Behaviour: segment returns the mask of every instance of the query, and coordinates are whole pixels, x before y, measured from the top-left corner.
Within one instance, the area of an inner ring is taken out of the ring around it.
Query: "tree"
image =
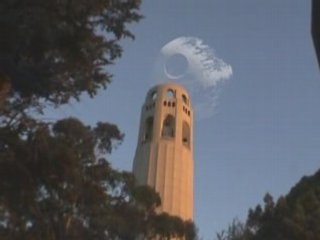
[[[271,205],[265,204],[265,208],[252,223],[252,225],[257,227],[256,237],[253,239],[293,239],[291,240],[300,239],[310,240],[315,239],[320,239],[320,224],[319,226],[320,218],[320,170],[312,176],[302,178],[291,190],[288,195],[284,197],[280,197],[275,205]]]
[[[179,218],[170,216],[166,214],[156,215],[156,209],[160,204],[160,197],[149,187],[135,187],[133,176],[129,173],[117,171],[111,168],[107,160],[102,157],[105,153],[111,153],[113,145],[122,140],[123,136],[115,125],[103,123],[99,123],[94,128],[84,125],[78,120],[70,118],[61,120],[50,126],[46,124],[40,125],[26,129],[23,133],[6,128],[0,129],[1,138],[0,147],[0,239],[7,239],[136,239],[139,235],[148,236],[173,236],[182,237],[186,233],[184,222]]]
[[[303,177],[290,191],[287,195],[279,198],[275,204],[272,197],[269,193],[264,198],[264,205],[262,208],[259,204],[255,209],[250,209],[247,220],[245,224],[241,223],[241,228],[236,227],[236,229],[240,229],[240,234],[230,234],[228,238],[219,238],[229,240],[239,239],[235,236],[240,236],[240,239],[251,240],[315,240],[320,239],[320,169],[314,175],[307,177]],[[231,229],[235,226],[231,225]]]
[[[245,224],[238,220],[239,219],[234,219],[232,223],[228,226],[227,230],[223,230],[220,232],[216,234],[216,239],[219,240],[244,240],[248,239],[246,236],[246,228]]]
[[[122,136],[115,126],[100,123],[92,129],[83,125],[80,121],[73,119],[67,119],[56,122],[51,128],[44,124],[28,128],[23,133],[7,128],[2,128],[0,147],[1,151],[0,184],[0,205],[1,209],[0,222],[4,223],[1,227],[1,239],[66,239],[75,237],[75,233],[87,237],[93,233],[86,229],[95,224],[95,237],[102,235],[105,230],[96,226],[102,221],[102,214],[108,215],[111,203],[124,194],[124,189],[118,189],[125,176],[117,173],[112,170],[107,162],[103,159],[96,161],[94,149],[98,149],[98,153],[111,152],[112,142],[121,140]],[[104,193],[104,189],[110,193]]]
[[[127,28],[128,23],[139,21],[142,16],[138,13],[140,0],[48,0],[44,1],[36,0],[5,0],[0,2],[0,186],[0,239],[42,239],[46,240],[63,239],[119,239],[132,240],[140,236],[164,236],[166,230],[157,232],[158,226],[163,223],[161,217],[156,214],[156,210],[160,203],[160,197],[154,190],[146,186],[137,187],[131,173],[114,170],[105,157],[111,153],[114,146],[122,141],[123,135],[114,124],[100,122],[94,127],[84,125],[81,121],[73,118],[65,119],[52,123],[41,121],[34,117],[33,110],[41,114],[44,107],[52,104],[57,107],[74,99],[78,100],[82,93],[87,92],[92,98],[100,88],[105,88],[112,78],[106,67],[121,55],[122,50],[119,41],[126,37],[133,38],[132,34]],[[193,224],[168,215],[164,221],[171,221],[170,234],[176,236],[192,236]]]
[[[63,0],[48,0],[44,1],[36,0],[25,1],[21,0],[3,0],[0,4],[0,85],[5,81],[9,82],[12,87],[11,95],[20,100],[37,102],[45,100],[57,105],[68,102],[72,98],[78,99],[81,93],[86,92],[91,96],[96,95],[98,89],[107,86],[111,79],[111,75],[105,68],[121,55],[122,51],[119,41],[124,37],[133,38],[133,34],[127,29],[127,24],[139,21],[142,17],[138,12],[141,0],[79,0],[75,1]]]

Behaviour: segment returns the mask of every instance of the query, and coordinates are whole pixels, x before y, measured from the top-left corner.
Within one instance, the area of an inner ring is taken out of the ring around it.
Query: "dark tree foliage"
[[[170,214],[164,213],[160,213],[162,214],[155,215],[152,217],[150,223],[152,226],[153,231],[151,235],[147,235],[149,240],[155,239],[155,236],[158,236],[159,240],[182,239],[188,240],[192,240],[196,239],[196,229],[192,221],[183,221],[178,217],[168,215]]]
[[[1,0],[0,8],[0,82],[7,81],[12,85],[12,93],[22,98],[33,98],[33,100],[45,99],[55,104],[65,103],[72,98],[78,99],[82,92],[87,92],[90,96],[94,96],[99,88],[104,87],[110,82],[110,75],[105,68],[121,55],[122,49],[118,42],[125,37],[133,38],[133,34],[127,29],[127,23],[136,22],[142,17],[138,12],[140,0],[27,0]]]
[[[0,128],[0,193],[0,239],[105,239],[135,239],[139,236],[154,238],[156,236],[165,237],[190,235],[195,227],[188,222],[184,222],[179,218],[170,216],[166,214],[157,215],[156,210],[160,203],[159,195],[148,187],[135,187],[134,180],[130,173],[117,171],[111,168],[107,160],[97,156],[112,152],[112,146],[122,140],[123,136],[114,124],[98,123],[95,128],[84,126],[80,121],[71,118],[58,121],[52,126],[38,124],[34,127],[28,128],[23,132],[14,129],[6,128]]]
[[[245,224],[238,220],[239,219],[234,219],[232,223],[230,224],[226,230],[223,230],[216,235],[216,240],[244,240],[248,239],[246,236],[246,228]]]
[[[133,38],[132,34],[127,28],[127,24],[141,20],[139,12],[140,0],[1,0],[0,4],[0,240],[32,240],[98,239],[136,240],[138,236],[147,239],[175,237],[183,237],[187,240],[196,238],[194,224],[166,214],[157,215],[157,209],[160,204],[160,196],[148,186],[137,186],[131,173],[118,171],[112,168],[105,158],[122,139],[123,135],[115,125],[107,123],[98,123],[95,127],[85,126],[81,121],[71,118],[49,123],[35,118],[34,111],[41,114],[45,107],[52,104],[57,107],[74,99],[79,100],[80,95],[86,91],[92,98],[100,88],[105,88],[111,79],[111,75],[106,68],[123,53],[119,41],[126,37]]]
[[[112,142],[121,140],[122,136],[116,127],[111,125],[101,124],[92,129],[81,124],[77,119],[67,119],[58,122],[51,127],[40,125],[27,129],[22,133],[14,129],[2,128],[0,146],[1,153],[0,162],[0,205],[1,239],[88,239],[89,236],[100,240],[105,230],[102,226],[107,221],[106,217],[112,205],[117,203],[117,199],[125,198],[128,190],[120,188],[128,179],[126,174],[118,173],[112,170],[107,162],[103,159],[96,161],[94,149],[101,145],[101,150],[111,152],[107,145],[111,143],[102,144],[102,140],[98,135],[104,133],[107,137],[111,133],[118,132],[108,140]],[[92,227],[96,231],[88,231]]]
[[[226,240],[236,240],[236,239],[251,240],[320,240],[320,170],[313,175],[308,177],[303,177],[291,190],[286,196],[280,197],[276,203],[273,200],[271,194],[266,194],[263,207],[259,205],[254,209],[249,210],[248,218],[246,224],[242,224],[240,231],[236,234],[230,234],[228,238],[220,238]],[[237,236],[241,238],[236,238]]]
[[[255,211],[256,216],[255,217],[256,221],[253,222],[253,226],[262,226],[258,229],[255,240],[261,238],[268,239],[289,239],[296,240],[300,239],[309,240],[315,240],[320,239],[320,170],[313,175],[314,176],[303,177],[297,185],[293,187],[287,196],[279,198],[279,199],[275,205],[270,205],[266,204],[264,211],[260,213]]]

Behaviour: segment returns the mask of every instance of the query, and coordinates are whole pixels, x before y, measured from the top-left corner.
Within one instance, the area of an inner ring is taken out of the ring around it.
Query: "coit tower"
[[[159,210],[180,217],[184,220],[193,220],[193,117],[193,113],[189,95],[185,88],[175,83],[166,83],[155,86],[149,90],[142,108],[138,141],[133,166],[133,171],[138,183],[151,186],[160,194],[162,204]]]

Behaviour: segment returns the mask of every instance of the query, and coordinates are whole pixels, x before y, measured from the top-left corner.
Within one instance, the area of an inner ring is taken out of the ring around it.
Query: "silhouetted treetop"
[[[264,198],[264,205],[263,207],[259,205],[254,209],[250,209],[246,223],[238,223],[230,225],[228,231],[222,231],[222,233],[217,235],[217,240],[302,240],[316,240],[320,239],[320,169],[314,175],[303,177],[290,191],[286,196],[281,196],[275,204],[272,197],[270,194],[266,194]]]
[[[105,88],[110,81],[111,76],[106,67],[121,55],[122,49],[119,42],[123,37],[134,38],[133,34],[127,28],[128,23],[137,22],[142,17],[138,12],[141,0],[45,0],[1,0],[0,5],[0,82],[9,80],[12,86],[13,92],[24,98],[39,97],[50,101],[55,104],[65,103],[71,98],[77,99],[82,92],[87,92],[90,96],[94,96],[99,88]]]

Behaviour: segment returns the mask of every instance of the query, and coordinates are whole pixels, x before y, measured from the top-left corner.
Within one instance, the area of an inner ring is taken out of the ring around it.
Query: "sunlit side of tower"
[[[183,87],[174,83],[166,83],[151,88],[147,94],[145,101],[142,107],[139,134],[137,147],[133,165],[133,172],[139,184],[146,184],[152,186],[160,195],[162,203],[160,210],[179,217],[185,220],[193,220],[193,134],[193,113],[190,101],[189,95]]]

